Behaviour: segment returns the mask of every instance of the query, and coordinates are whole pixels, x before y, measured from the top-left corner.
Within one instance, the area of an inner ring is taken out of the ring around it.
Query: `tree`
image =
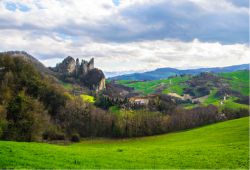
[[[6,110],[4,106],[0,105],[0,139],[1,139],[3,134],[6,129],[7,124],[6,115],[7,117],[6,113]]]
[[[22,91],[10,102],[7,108],[7,118],[6,118],[8,122],[7,127],[7,129],[4,134],[4,138],[9,140],[26,141],[34,141],[41,140],[42,138],[42,134],[45,130],[49,123],[49,117],[42,104],[37,100],[25,95],[24,91]]]

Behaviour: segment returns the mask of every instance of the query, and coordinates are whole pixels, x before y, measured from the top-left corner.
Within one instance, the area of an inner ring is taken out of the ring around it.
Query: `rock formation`
[[[89,71],[88,72],[85,76],[83,80],[84,84],[92,90],[98,91],[97,92],[102,90],[105,89],[105,78],[104,74],[101,70],[94,68]]]
[[[94,58],[93,58],[88,62],[84,60],[81,61],[81,65],[78,58],[75,61],[73,57],[69,56],[63,60],[62,63],[57,64],[57,65],[54,69],[54,71],[64,74],[71,75],[75,74],[76,77],[79,77],[83,75],[86,75],[89,71],[94,69]]]
[[[75,61],[73,57],[69,56],[63,60],[62,63],[57,64],[57,66],[52,70],[62,75],[68,77],[73,77],[77,80],[80,80],[81,83],[91,89],[91,90],[100,91],[104,89],[105,89],[105,78],[104,73],[100,70],[96,68],[94,68],[94,58],[93,58],[88,62],[84,60],[81,61],[81,64],[78,58]]]
[[[75,58],[73,58],[69,56],[63,60],[62,63],[58,64],[57,65],[54,70],[57,72],[61,73],[65,75],[72,75],[75,71],[75,67],[76,63],[74,59]]]

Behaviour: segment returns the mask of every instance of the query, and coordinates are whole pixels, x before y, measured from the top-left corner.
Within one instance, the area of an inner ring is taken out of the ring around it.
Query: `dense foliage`
[[[43,132],[49,127],[55,125],[55,118],[59,113],[61,109],[65,104],[68,99],[67,95],[63,88],[57,85],[54,80],[41,74],[33,68],[31,64],[24,60],[18,57],[11,57],[1,54],[0,59],[0,117],[0,134],[1,138],[11,140],[29,141],[41,139]]]

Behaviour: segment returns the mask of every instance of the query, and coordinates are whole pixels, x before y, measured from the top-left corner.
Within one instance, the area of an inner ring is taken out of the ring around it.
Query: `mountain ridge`
[[[109,78],[112,80],[137,80],[142,81],[153,80],[157,80],[167,78],[171,76],[179,75],[184,74],[189,74],[194,75],[198,74],[202,72],[211,72],[216,73],[227,72],[231,72],[241,70],[249,70],[249,64],[243,64],[239,65],[235,65],[223,67],[215,67],[207,68],[187,69],[179,69],[167,67],[163,68],[159,68],[154,70],[141,73],[136,73],[121,75]]]

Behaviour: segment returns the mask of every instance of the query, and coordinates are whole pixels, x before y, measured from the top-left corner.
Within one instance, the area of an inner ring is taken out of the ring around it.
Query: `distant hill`
[[[136,72],[138,71],[125,71],[111,72],[104,71],[105,76],[106,78],[117,77],[117,76],[131,74]],[[145,71],[140,71],[143,72]]]
[[[180,70],[173,68],[160,68],[155,70],[142,73],[136,73],[117,76],[116,76],[109,79],[116,80],[136,80],[140,81],[145,80],[158,80],[167,78],[171,76],[185,74],[189,74],[194,75],[198,74],[202,72],[211,72],[215,73],[230,72],[241,70],[249,70],[249,64],[244,64],[240,65],[237,65],[225,67],[204,68]]]

